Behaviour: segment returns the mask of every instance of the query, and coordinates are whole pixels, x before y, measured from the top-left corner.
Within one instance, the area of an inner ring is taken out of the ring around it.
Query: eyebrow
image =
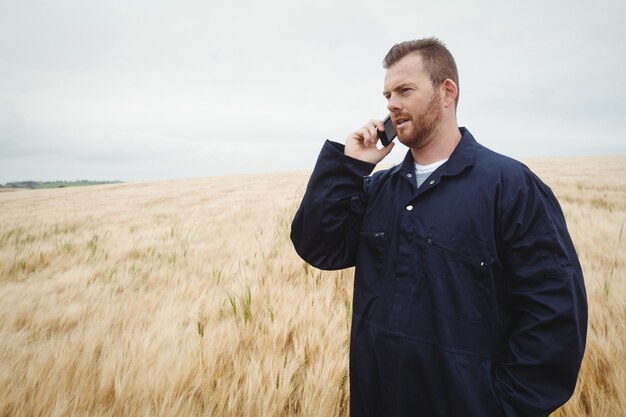
[[[405,87],[415,87],[412,83],[406,82],[405,82],[395,86],[395,87],[390,90],[384,90],[383,92],[383,96],[389,95],[391,91],[397,90],[401,89]]]

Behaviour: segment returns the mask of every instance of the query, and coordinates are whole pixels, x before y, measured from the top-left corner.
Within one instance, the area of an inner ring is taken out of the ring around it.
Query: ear
[[[442,84],[440,88],[442,93],[443,103],[445,108],[455,104],[456,99],[458,95],[458,88],[455,82],[450,79],[446,79]]]

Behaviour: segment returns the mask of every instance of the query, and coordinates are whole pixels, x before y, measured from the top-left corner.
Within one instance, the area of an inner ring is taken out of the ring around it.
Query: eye
[[[407,87],[405,87],[400,90],[403,95],[405,95],[409,93],[412,89]]]

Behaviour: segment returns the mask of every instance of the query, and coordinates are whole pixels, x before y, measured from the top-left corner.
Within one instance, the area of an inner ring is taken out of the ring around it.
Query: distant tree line
[[[109,184],[122,183],[122,181],[98,181],[80,180],[78,181],[48,181],[44,182],[34,181],[28,181],[10,182],[3,185],[0,183],[0,188],[36,189],[59,188],[83,186],[96,185]]]

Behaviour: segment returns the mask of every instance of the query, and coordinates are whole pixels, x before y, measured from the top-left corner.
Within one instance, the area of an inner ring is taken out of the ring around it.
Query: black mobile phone
[[[396,135],[395,129],[392,121],[389,114],[383,121],[384,125],[384,131],[378,131],[378,136],[383,146],[387,146],[395,139]]]

